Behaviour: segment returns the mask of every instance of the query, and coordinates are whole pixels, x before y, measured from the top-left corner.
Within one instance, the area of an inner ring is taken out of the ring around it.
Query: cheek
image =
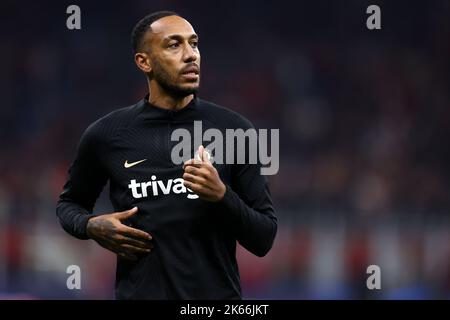
[[[178,72],[177,60],[172,56],[162,56],[160,60],[159,59],[159,64],[160,66],[164,71],[172,76],[176,76]]]

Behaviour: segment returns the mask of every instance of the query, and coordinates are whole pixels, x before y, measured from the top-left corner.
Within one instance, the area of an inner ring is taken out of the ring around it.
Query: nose
[[[185,47],[183,58],[184,61],[187,62],[193,62],[197,60],[199,56],[199,54],[198,50],[196,50],[189,44],[188,43]]]

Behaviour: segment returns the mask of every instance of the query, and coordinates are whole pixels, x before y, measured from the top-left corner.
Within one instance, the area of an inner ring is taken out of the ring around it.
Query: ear
[[[151,60],[148,54],[146,53],[140,52],[135,54],[135,62],[139,69],[143,71],[145,74],[150,73],[152,69],[151,64]]]

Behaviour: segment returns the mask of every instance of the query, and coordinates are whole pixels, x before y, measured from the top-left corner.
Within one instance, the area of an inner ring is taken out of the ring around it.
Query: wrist
[[[86,234],[88,238],[93,239],[94,233],[93,231],[95,227],[94,228],[95,218],[94,220],[95,216],[93,215],[87,220],[86,229]]]
[[[226,185],[223,183],[222,182],[222,187],[218,197],[217,202],[222,201],[222,200],[225,196],[227,189]]]

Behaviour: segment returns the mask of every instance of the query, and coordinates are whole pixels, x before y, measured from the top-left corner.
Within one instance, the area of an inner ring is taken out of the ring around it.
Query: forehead
[[[154,22],[150,25],[151,29],[150,36],[156,40],[162,40],[167,37],[173,35],[180,35],[184,37],[188,37],[195,33],[195,32],[191,24],[186,20],[178,16],[168,16],[160,19]]]

